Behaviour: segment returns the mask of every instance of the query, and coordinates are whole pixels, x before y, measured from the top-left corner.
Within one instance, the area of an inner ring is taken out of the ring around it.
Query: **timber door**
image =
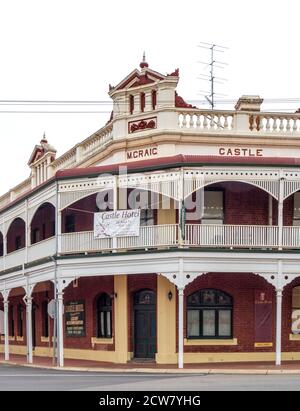
[[[134,350],[135,358],[155,358],[156,348],[156,293],[151,290],[142,290],[135,294],[134,301]]]

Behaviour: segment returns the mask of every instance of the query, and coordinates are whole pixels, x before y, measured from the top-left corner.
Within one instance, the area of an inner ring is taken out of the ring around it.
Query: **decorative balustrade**
[[[280,113],[256,112],[234,111],[227,111],[205,110],[197,109],[193,110],[189,109],[178,110],[178,124],[180,129],[184,129],[202,132],[225,132],[232,131],[246,133],[258,132],[262,133],[285,134],[300,134],[300,113]]]
[[[193,111],[189,110],[190,111],[185,111],[179,112],[178,120],[179,122],[179,127],[183,129],[205,130],[214,131],[228,131],[234,129],[234,113],[229,111],[217,111],[197,110]]]
[[[73,148],[65,154],[57,159],[56,159],[52,165],[53,168],[55,172],[61,169],[65,169],[70,168],[76,165],[76,148]]]
[[[286,133],[291,134],[295,134],[300,133],[300,119],[299,114],[293,113],[289,114],[289,113],[282,114],[274,113],[258,113],[249,115],[249,129],[252,131],[258,131],[268,133],[279,133],[283,134]]]
[[[83,149],[82,154],[83,158],[87,157],[91,154],[93,154],[98,150],[102,148],[110,141],[111,141],[113,136],[112,131],[112,126],[110,126],[106,128],[102,132],[98,132],[93,136],[84,142],[83,141],[82,147]]]

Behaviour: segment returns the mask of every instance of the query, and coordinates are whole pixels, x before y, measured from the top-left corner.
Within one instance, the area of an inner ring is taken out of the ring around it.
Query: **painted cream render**
[[[159,364],[177,364],[176,341],[176,288],[174,284],[170,283],[168,279],[160,275],[157,278],[157,347],[156,362]],[[172,294],[172,299],[170,300],[167,295],[171,292]]]

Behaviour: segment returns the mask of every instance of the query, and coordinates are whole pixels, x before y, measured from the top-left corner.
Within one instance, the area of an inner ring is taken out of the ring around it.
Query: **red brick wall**
[[[193,346],[185,347],[185,352],[275,352],[275,331],[276,309],[275,290],[262,278],[253,274],[218,273],[203,275],[185,288],[185,298],[199,289],[212,288],[219,289],[233,296],[233,336],[238,339],[238,346]],[[85,299],[86,321],[86,337],[78,338],[64,336],[64,348],[91,349],[91,337],[96,336],[96,324],[95,307],[96,299],[103,291],[111,295],[114,290],[114,284],[113,277],[104,277],[79,279],[77,288],[73,288],[73,283],[65,290],[64,303]],[[270,290],[273,295],[273,348],[254,348],[255,339],[254,334],[254,296],[255,290]],[[128,313],[129,335],[129,351],[134,352],[134,324],[133,297],[136,292],[143,289],[150,289],[157,292],[157,275],[136,275],[128,276]],[[284,288],[283,296],[282,351],[300,351],[300,343],[288,340],[291,332],[292,294],[292,287],[300,285],[300,278]],[[41,339],[43,327],[42,304],[52,298],[53,291],[45,291],[33,294],[33,301],[36,306],[36,341],[38,346],[48,346],[48,343],[41,343]],[[17,304],[22,304],[24,308],[23,315],[23,330],[24,342],[15,341],[10,343],[16,345],[26,345],[26,325],[25,306],[23,302],[23,295],[9,297],[10,305],[13,309],[15,322],[15,335],[17,335]],[[114,350],[114,345],[96,345],[93,349]],[[50,336],[53,336],[52,324],[51,320]],[[3,309],[3,304],[0,304],[0,309]],[[113,334],[115,333],[113,320]],[[186,314],[183,321],[186,322]]]
[[[78,287],[74,288],[72,282],[65,291],[64,296],[64,303],[66,304],[71,301],[84,300],[85,302],[86,330],[86,337],[65,337],[64,342],[65,349],[66,348],[91,349],[91,337],[96,337],[96,300],[102,293],[106,293],[112,295],[114,291],[114,280],[113,276],[109,276],[105,277],[85,278],[78,279]],[[115,349],[114,345],[95,345],[94,349],[98,349],[112,351]],[[112,309],[113,326],[112,331],[114,336],[115,331],[114,326],[114,300],[113,302]]]
[[[211,288],[219,289],[229,294],[233,297],[233,337],[238,339],[238,346],[191,346],[185,347],[185,352],[250,352],[275,351],[276,304],[275,291],[273,287],[262,278],[253,274],[245,274],[211,273],[200,277],[186,287],[185,292],[185,303],[186,297],[200,289]],[[255,290],[270,290],[273,296],[273,348],[254,348],[255,338],[254,296]],[[300,278],[291,285],[284,288],[283,299],[282,346],[282,351],[300,351],[300,344],[288,340],[291,332],[291,321],[292,287],[300,284]],[[184,320],[184,334],[186,337],[186,314]]]
[[[264,191],[249,184],[234,182],[227,182],[225,183],[219,183],[208,186],[207,189],[223,190],[224,210],[224,224],[259,225],[268,225],[269,194]],[[291,196],[284,201],[284,206],[283,210],[284,218],[284,225],[292,225],[293,221],[293,196]],[[272,201],[273,225],[277,224],[277,202],[274,198]],[[186,223],[199,223],[199,221],[191,220]]]
[[[262,190],[247,184],[233,182],[229,183],[224,183],[219,185],[219,187],[224,189],[224,224],[259,225],[268,225],[268,194]]]
[[[112,276],[106,277],[101,277],[81,279],[78,280],[78,287],[74,288],[72,282],[66,289],[64,295],[64,302],[65,304],[71,301],[85,300],[86,328],[86,336],[81,338],[67,337],[64,334],[64,348],[92,349],[91,338],[96,336],[96,300],[98,296],[104,292],[110,295],[114,292],[114,280]],[[43,291],[45,292],[33,293],[33,302],[36,308],[35,313],[36,331],[36,346],[48,346],[48,342],[42,343],[41,338],[43,335],[43,322],[44,322],[42,306],[44,301],[50,301],[53,297],[53,291]],[[18,304],[22,303],[24,307],[23,328],[24,342],[13,342],[14,345],[26,345],[26,318],[25,305],[23,301],[23,295],[18,296],[9,297],[10,306],[13,309],[15,322],[15,335],[17,335],[17,308]],[[96,345],[93,349],[114,350],[114,345]],[[53,332],[53,320],[50,320],[50,335],[52,340]],[[113,335],[114,333],[114,320],[113,322]],[[115,309],[112,306],[112,311]],[[112,319],[114,317],[112,312]],[[3,309],[3,305],[0,309]]]

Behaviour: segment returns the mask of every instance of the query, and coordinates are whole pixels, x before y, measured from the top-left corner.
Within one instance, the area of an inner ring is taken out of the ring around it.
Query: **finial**
[[[47,143],[46,135],[44,131],[43,135],[43,139],[42,137],[41,143]]]
[[[146,61],[145,50],[143,53],[143,59],[141,63],[140,62],[140,67],[141,69],[145,68],[149,66],[147,62]]]

